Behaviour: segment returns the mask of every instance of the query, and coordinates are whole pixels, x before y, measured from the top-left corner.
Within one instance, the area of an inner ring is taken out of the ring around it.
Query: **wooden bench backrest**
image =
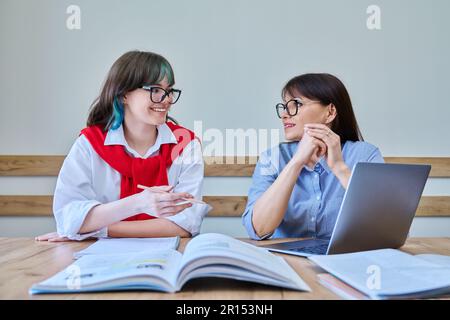
[[[32,177],[41,176],[57,176],[64,160],[65,156],[50,156],[42,155],[29,156],[5,155],[0,157],[0,176]],[[0,195],[0,216],[47,216],[52,215],[52,195]],[[205,157],[205,177],[251,177],[258,157]],[[215,208],[207,216],[224,217],[238,217],[243,213],[247,199],[246,195],[238,196],[211,196],[206,195],[203,199]],[[432,164],[430,178],[450,178],[450,158],[442,157],[384,157],[387,163]],[[415,216],[450,216],[450,196],[423,196]]]

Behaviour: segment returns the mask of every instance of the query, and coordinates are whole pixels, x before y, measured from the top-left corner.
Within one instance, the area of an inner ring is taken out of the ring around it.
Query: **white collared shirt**
[[[58,177],[54,195],[53,210],[56,221],[58,234],[73,240],[82,240],[89,237],[107,237],[107,228],[81,235],[79,231],[88,213],[94,206],[118,200],[120,196],[121,174],[110,166],[98,155],[84,135],[80,135],[72,147],[64,162]],[[184,149],[180,156],[176,158],[167,171],[169,185],[175,186],[173,192],[186,192],[191,194],[197,199],[201,200],[204,167],[201,146],[198,140],[194,139]],[[178,143],[168,125],[164,124],[157,127],[157,137],[155,143],[143,157],[129,146],[125,139],[122,126],[115,130],[109,130],[105,139],[104,145],[123,145],[128,153],[135,157],[146,158],[157,155],[162,144],[171,143]],[[164,218],[173,222],[190,233],[193,237],[199,233],[202,221],[211,208],[209,205],[195,204],[175,215]]]

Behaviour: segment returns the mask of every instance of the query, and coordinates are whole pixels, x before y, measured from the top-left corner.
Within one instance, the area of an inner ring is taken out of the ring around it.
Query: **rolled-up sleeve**
[[[242,216],[242,222],[250,238],[256,240],[262,240],[272,236],[269,234],[259,237],[256,233],[252,222],[253,210],[255,203],[272,184],[276,180],[278,173],[271,156],[273,150],[269,150],[261,154],[255,168],[252,178],[252,183],[248,193],[248,198],[246,208]]]
[[[201,146],[200,142],[196,139],[185,147],[182,154],[174,161],[173,166],[181,166],[174,191],[175,192],[186,192],[192,194],[195,199],[202,200],[202,191],[204,171],[204,165]],[[193,237],[200,233],[200,230],[203,219],[212,208],[210,205],[193,203],[191,207],[187,208],[175,215],[164,218],[173,222],[190,233]]]
[[[101,204],[96,198],[96,194],[92,186],[92,177],[90,152],[86,143],[84,136],[80,136],[73,145],[63,164],[58,177],[54,194],[53,206],[53,210],[56,221],[58,235],[73,240],[82,240],[91,237],[107,237],[107,227],[89,233],[80,234],[79,231],[89,211],[95,206]]]

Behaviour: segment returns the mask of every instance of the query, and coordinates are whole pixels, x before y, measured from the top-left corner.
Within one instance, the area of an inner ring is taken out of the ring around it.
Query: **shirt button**
[[[320,200],[320,196],[317,196],[316,199],[319,200]]]
[[[313,216],[311,219],[311,222],[314,222],[315,220],[315,218]]]

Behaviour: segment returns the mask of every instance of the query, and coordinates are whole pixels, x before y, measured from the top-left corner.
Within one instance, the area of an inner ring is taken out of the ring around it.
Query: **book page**
[[[177,271],[181,258],[181,253],[175,250],[161,250],[159,251],[143,252],[127,254],[86,255],[77,260],[62,271],[50,278],[38,284],[37,288],[42,287],[67,290],[67,292],[74,291],[81,291],[88,288],[94,288],[97,286],[104,286],[110,282],[117,282],[118,279],[128,279],[132,283],[132,278],[148,278],[149,285],[153,279],[159,279],[158,284],[166,283],[170,286],[165,285],[166,289],[174,286]]]
[[[400,251],[392,249],[377,250],[353,253],[322,256],[313,256],[308,258],[333,275],[360,291],[374,298],[386,296],[403,296],[411,294],[430,291],[450,287],[450,267],[443,267]]]
[[[420,255],[415,255],[415,257],[420,258],[429,262],[446,267],[450,267],[450,256],[434,254],[418,254]]]
[[[110,238],[100,239],[85,249],[77,252],[74,254],[74,258],[77,259],[85,255],[100,254],[112,254],[129,253],[147,251],[169,249],[177,249],[179,242],[179,237],[166,237],[164,238]]]
[[[255,273],[281,281],[292,283],[303,290],[309,290],[309,288],[292,268],[287,263],[284,259],[271,253],[267,250],[244,242],[222,234],[209,233],[199,235],[190,241],[186,247],[181,263],[180,278],[186,277],[188,273],[197,268],[202,268],[207,272],[206,266],[215,266],[219,265],[224,266],[228,265],[241,268],[243,272],[247,269],[247,273]],[[228,276],[232,275],[234,268],[228,268],[229,272]]]

